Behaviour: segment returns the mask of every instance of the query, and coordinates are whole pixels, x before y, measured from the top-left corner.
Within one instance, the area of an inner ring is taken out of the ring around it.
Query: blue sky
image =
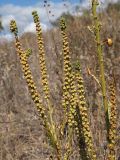
[[[4,31],[0,34],[0,38],[5,38],[10,39],[12,36],[9,29],[9,25],[11,20],[14,19],[16,20],[19,30],[20,35],[21,34],[25,32],[35,32],[35,26],[33,22],[33,19],[31,14],[33,10],[37,10],[40,17],[41,27],[42,25],[43,30],[49,29],[50,25],[49,20],[50,17],[51,21],[53,21],[60,17],[62,13],[69,11],[71,14],[75,14],[75,9],[76,5],[79,5],[81,9],[85,8],[89,9],[91,8],[91,4],[90,2],[91,0],[64,0],[65,1],[66,1],[67,7],[64,6],[64,4],[63,0],[47,0],[49,1],[51,5],[50,6],[51,13],[52,15],[49,15],[49,19],[45,7],[43,7],[44,3],[44,0],[0,0],[0,15],[2,15],[2,22],[4,29]],[[115,2],[118,0],[100,0],[101,2],[105,4],[108,2]],[[52,16],[53,14],[56,16]]]
[[[33,10],[37,10],[40,17],[42,28],[45,30],[49,28],[50,26],[49,19],[47,15],[46,8],[42,6],[44,6],[44,0],[0,0],[0,15],[2,15],[2,19],[4,30],[0,36],[7,37],[5,38],[11,37],[11,33],[9,31],[9,24],[12,19],[15,19],[19,28],[19,32],[22,34],[24,32],[33,32],[35,31],[35,27],[33,21],[31,13]],[[47,0],[47,2],[51,4],[49,9],[52,11],[52,15],[49,15],[51,20],[53,21],[59,17],[63,12],[67,12],[68,10],[72,13],[74,10],[76,5],[80,4],[86,5],[86,2],[90,1],[88,0]],[[66,7],[65,8],[64,3],[66,3],[68,7]],[[56,16],[52,17],[53,13]]]
[[[0,5],[11,4],[11,3],[15,5],[25,6],[29,5],[33,5],[37,3],[42,2],[43,4],[44,0],[0,0]],[[78,2],[76,3],[81,2],[85,1],[83,0],[69,0],[70,2],[74,3]],[[50,0],[53,2],[57,3],[62,2],[62,0]]]

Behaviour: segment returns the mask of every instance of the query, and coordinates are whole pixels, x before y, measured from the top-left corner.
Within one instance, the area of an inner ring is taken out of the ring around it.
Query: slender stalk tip
[[[39,17],[37,11],[33,11],[32,13],[33,17],[35,23],[39,22]]]
[[[33,10],[35,11],[32,11],[32,15],[37,15],[37,11]]]
[[[66,27],[65,18],[63,16],[60,20],[60,27],[62,31],[66,29]]]
[[[16,35],[18,34],[18,30],[17,25],[15,20],[11,20],[10,25],[10,31]]]

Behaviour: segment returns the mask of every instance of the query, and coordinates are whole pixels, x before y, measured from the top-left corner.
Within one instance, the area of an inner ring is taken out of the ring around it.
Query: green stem
[[[105,111],[105,115],[107,130],[108,132],[109,125],[108,110],[108,104],[106,92],[106,84],[104,70],[104,63],[102,50],[102,46],[100,34],[100,25],[101,27],[97,14],[97,6],[99,5],[98,0],[92,0],[92,11],[94,22],[94,28],[95,38],[97,45],[97,50],[99,63],[100,69],[100,77],[102,92],[103,100],[103,104]]]

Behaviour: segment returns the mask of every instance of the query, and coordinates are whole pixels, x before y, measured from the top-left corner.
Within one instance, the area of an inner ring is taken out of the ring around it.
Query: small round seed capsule
[[[107,40],[107,44],[108,46],[112,46],[113,44],[113,42],[111,38],[108,38]]]
[[[103,43],[104,45],[106,43],[110,48],[113,44],[113,42],[111,38],[108,38],[104,40]]]

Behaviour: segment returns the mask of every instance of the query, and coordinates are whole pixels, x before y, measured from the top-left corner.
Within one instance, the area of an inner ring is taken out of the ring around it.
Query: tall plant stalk
[[[97,46],[97,53],[99,62],[100,70],[100,82],[102,91],[103,103],[104,108],[105,112],[105,116],[106,122],[107,132],[109,129],[109,125],[108,110],[108,104],[106,90],[106,83],[105,76],[104,65],[104,61],[102,47],[101,38],[100,33],[101,25],[98,18],[97,11],[97,7],[99,4],[98,0],[92,0],[92,8],[93,20],[94,24],[93,29],[94,29],[95,39]]]
[[[78,125],[78,132],[80,135],[78,136],[81,136],[79,140],[82,140],[83,142],[82,146],[85,146],[85,151],[81,148],[85,155],[84,154],[84,159],[86,160],[88,159],[93,160],[97,160],[96,152],[95,149],[92,135],[90,126],[89,117],[88,111],[87,104],[85,96],[84,81],[81,74],[81,71],[79,62],[77,62],[74,67],[74,72],[76,80],[75,79],[76,84],[76,88],[78,96],[77,95],[78,102],[77,111],[79,111],[79,113],[77,113],[78,118],[81,118],[77,121]],[[82,129],[82,133],[79,129],[80,126]],[[81,121],[83,122],[80,122]]]
[[[48,115],[49,115],[46,111],[46,109],[44,105],[42,103],[41,97],[37,90],[37,88],[35,82],[33,80],[32,74],[28,63],[28,59],[29,55],[30,55],[29,50],[25,51],[22,49],[21,44],[19,40],[18,33],[18,29],[15,21],[13,19],[10,24],[10,28],[11,32],[13,32],[15,36],[15,42],[16,40],[15,46],[16,44],[16,50],[20,59],[20,62],[22,66],[23,73],[27,83],[29,90],[31,94],[32,100],[33,100],[35,104],[40,117],[43,121],[43,124],[45,128],[45,130],[50,141],[52,146],[53,147],[56,154],[57,160],[61,160],[61,156],[60,145],[55,128],[49,119]]]
[[[64,109],[65,117],[65,123],[63,120],[63,128],[64,128],[66,123],[68,123],[68,131],[67,142],[66,144],[67,148],[64,156],[64,160],[69,160],[69,158],[72,152],[72,145],[73,131],[74,122],[75,106],[76,102],[75,101],[75,92],[73,84],[73,79],[71,73],[71,55],[69,45],[68,39],[66,31],[66,25],[65,20],[62,16],[60,23],[61,32],[63,45],[63,51],[62,49],[63,55],[63,94],[62,105]]]

